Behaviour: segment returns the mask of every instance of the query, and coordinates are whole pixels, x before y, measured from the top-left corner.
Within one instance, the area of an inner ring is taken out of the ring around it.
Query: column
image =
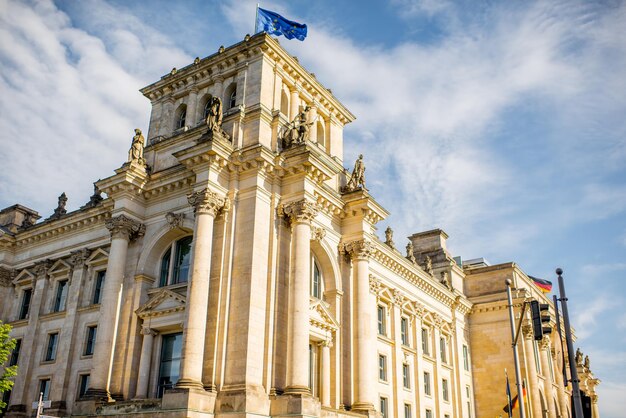
[[[344,250],[350,254],[356,275],[355,293],[356,297],[356,313],[355,318],[357,358],[356,363],[356,400],[352,406],[352,410],[369,411],[374,409],[376,394],[376,385],[372,383],[377,381],[376,344],[377,340],[376,331],[376,317],[374,313],[376,309],[376,305],[374,297],[370,290],[369,267],[369,258],[374,248],[371,242],[364,240],[357,240],[344,245]]]
[[[392,302],[392,312],[393,328],[392,339],[395,341],[392,365],[396,370],[391,376],[395,376],[395,385],[392,384],[391,387],[394,392],[394,400],[389,408],[394,408],[395,411],[393,415],[397,417],[402,417],[404,413],[404,404],[400,395],[404,386],[403,377],[404,355],[402,349],[401,329],[402,307],[406,297],[398,290],[394,288]],[[412,372],[410,377],[411,387],[415,387],[415,377]]]
[[[141,354],[139,368],[136,398],[141,399],[148,397],[148,392],[150,371],[152,360],[152,355],[154,342],[154,338],[157,334],[157,332],[144,325],[141,329],[141,333],[143,337]]]
[[[322,362],[321,366],[322,371],[321,376],[321,403],[323,407],[331,407],[331,386],[330,355],[330,347],[332,346],[332,342],[329,340],[325,340],[320,342],[321,350],[321,356]]]
[[[225,205],[225,198],[207,189],[188,194],[188,202],[194,207],[195,219],[192,254],[191,276],[188,285],[181,359],[180,378],[176,384],[176,388],[195,388],[203,391],[202,375],[208,305],[214,220],[217,214]]]
[[[439,314],[433,314],[435,324],[433,328],[434,348],[434,352],[432,352],[432,357],[436,360],[433,372],[433,385],[432,389],[434,392],[433,397],[435,401],[434,416],[440,417],[440,415],[443,403],[443,395],[441,377],[442,360],[440,350],[440,346],[441,328],[443,324],[443,319]]]
[[[290,108],[289,121],[293,121],[299,112],[299,94],[297,89],[298,88],[294,86],[290,91]]]
[[[421,333],[423,325],[422,318],[425,312],[425,306],[418,302],[413,302],[414,309],[416,314],[413,318],[414,323],[412,328],[413,330],[413,342],[416,353],[415,365],[413,369],[414,370],[415,404],[416,417],[421,417],[424,412],[422,402],[425,398],[423,379],[424,364]]]
[[[110,380],[117,330],[120,305],[129,242],[136,237],[143,235],[146,226],[124,215],[120,215],[106,221],[105,225],[110,232],[112,237],[107,266],[107,273],[102,296],[98,325],[97,340],[92,361],[92,368],[90,376],[90,385],[86,397],[106,399],[110,399]]]
[[[192,128],[196,126],[197,121],[197,117],[199,110],[197,107],[197,94],[198,90],[195,87],[190,90],[188,98],[187,106],[186,125]]]
[[[539,346],[541,366],[545,378],[544,383],[544,393],[546,400],[546,405],[548,412],[548,416],[551,418],[557,418],[554,401],[553,390],[553,384],[548,357],[550,354],[550,337],[544,336]]]
[[[541,404],[539,391],[538,378],[534,354],[534,336],[531,324],[526,324],[522,326],[522,330],[524,343],[524,354],[523,363],[526,369],[528,376],[528,385],[527,392],[530,397],[530,408],[532,411],[532,416],[535,418],[542,418],[542,413]]]
[[[555,378],[557,387],[556,391],[559,404],[559,408],[561,413],[561,418],[567,418],[567,406],[569,401],[566,393],[564,384],[563,379],[562,368],[558,365],[563,363],[558,357],[560,356],[560,352],[556,350],[556,342],[554,347],[551,351],[553,363],[556,367],[555,371]],[[558,335],[555,337],[558,339]],[[556,329],[554,331],[556,334]]]
[[[318,213],[319,209],[316,204],[303,200],[291,203],[282,206],[282,214],[291,220],[293,251],[293,277],[290,288],[288,357],[286,386],[285,394],[309,394],[309,321],[310,289],[309,291],[311,268],[310,264],[311,256],[310,250],[311,228],[311,221]]]
[[[594,394],[591,396],[592,406],[592,418],[600,418],[598,402],[598,395]]]
[[[309,140],[317,143],[317,116],[318,118],[317,109],[317,105],[315,104],[311,106],[309,114],[309,118],[306,122],[311,123],[309,133]]]

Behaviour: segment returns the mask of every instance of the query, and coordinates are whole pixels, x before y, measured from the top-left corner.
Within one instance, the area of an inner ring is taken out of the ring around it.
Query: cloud
[[[580,310],[575,313],[572,324],[575,329],[579,341],[585,340],[596,333],[599,329],[597,325],[600,318],[605,320],[608,315],[603,315],[606,313],[621,305],[621,298],[605,294],[601,294],[586,302],[584,310]],[[612,321],[616,321],[616,315],[612,315]]]

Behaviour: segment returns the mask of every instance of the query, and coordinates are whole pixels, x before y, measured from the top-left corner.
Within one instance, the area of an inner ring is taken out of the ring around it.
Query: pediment
[[[88,258],[85,262],[85,264],[89,266],[96,265],[104,264],[108,262],[108,258],[109,256],[108,252],[107,252],[100,248],[98,248],[92,252]]]
[[[18,285],[26,285],[30,283],[35,279],[35,275],[28,270],[26,269],[22,269],[16,276],[13,280],[13,284]]]
[[[310,321],[311,325],[315,326],[324,330],[335,331],[339,329],[339,324],[336,320],[333,315],[328,308],[328,304],[321,300],[312,298],[310,304],[310,309],[309,313]]]
[[[67,273],[71,268],[71,267],[68,263],[63,260],[57,260],[50,268],[48,271],[49,276],[50,275],[59,275],[65,273]]]
[[[186,305],[186,297],[180,294],[167,289],[161,289],[161,290],[151,295],[150,299],[146,303],[136,310],[136,314],[140,317],[143,318],[163,315],[174,312],[183,311]]]

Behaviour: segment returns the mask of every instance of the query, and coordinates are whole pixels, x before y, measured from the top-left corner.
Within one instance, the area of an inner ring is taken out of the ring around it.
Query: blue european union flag
[[[284,35],[287,39],[291,39],[295,38],[301,41],[303,41],[307,35],[307,25],[295,22],[287,19],[277,13],[264,9],[258,7],[257,22],[257,31],[264,31],[270,34],[277,35]]]

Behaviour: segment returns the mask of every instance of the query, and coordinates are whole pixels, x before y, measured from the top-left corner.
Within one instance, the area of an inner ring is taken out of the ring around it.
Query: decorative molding
[[[358,260],[369,259],[375,251],[375,246],[370,240],[362,239],[340,244],[339,249],[340,253],[349,254],[352,260]]]
[[[379,295],[382,288],[382,282],[378,279],[371,275],[369,277],[369,285],[370,291],[372,294]]]
[[[82,267],[85,263],[89,257],[92,252],[86,248],[82,249],[73,251],[70,254],[69,263],[73,268]]]
[[[402,292],[397,289],[393,289],[392,294],[392,303],[400,307],[402,307],[402,306],[406,299]]]
[[[0,286],[2,286],[6,287],[10,286],[13,279],[15,275],[15,270],[6,267],[0,266]]]
[[[326,234],[326,230],[324,228],[320,227],[312,227],[311,230],[311,240],[321,242],[324,238]]]
[[[142,326],[140,332],[141,335],[145,336],[150,335],[154,337],[154,336],[158,335],[158,331],[155,330],[150,328],[149,326],[143,325]]]
[[[206,188],[202,190],[188,194],[187,196],[189,204],[194,208],[194,214],[208,214],[214,217],[223,209],[226,203],[226,198]]]
[[[145,234],[145,225],[133,219],[122,214],[116,217],[110,218],[105,221],[105,226],[111,233],[112,238],[122,238],[131,241]]]
[[[319,206],[315,203],[303,199],[301,200],[279,205],[278,210],[278,216],[288,219],[293,223],[309,223],[316,217],[320,210]]]
[[[170,229],[180,228],[184,225],[183,224],[185,218],[185,214],[184,213],[180,213],[168,212],[165,216],[167,222],[168,222]]]
[[[48,271],[52,264],[52,261],[48,259],[36,262],[34,268],[33,267],[33,272],[37,278],[45,278],[47,275]]]

